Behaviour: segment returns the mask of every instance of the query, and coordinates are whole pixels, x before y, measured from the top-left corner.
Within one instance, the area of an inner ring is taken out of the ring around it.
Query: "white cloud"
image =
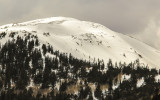
[[[152,19],[146,28],[142,31],[135,34],[132,34],[133,36],[148,44],[153,47],[155,47],[155,48],[160,50],[160,20],[158,21],[154,19]]]

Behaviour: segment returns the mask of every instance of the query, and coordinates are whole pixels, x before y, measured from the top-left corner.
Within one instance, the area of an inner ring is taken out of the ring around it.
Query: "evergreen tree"
[[[65,82],[63,82],[60,87],[60,92],[65,92],[67,88],[67,83]]]
[[[97,99],[101,99],[102,97],[102,92],[100,88],[100,84],[98,82],[98,84],[94,93],[94,94]]]

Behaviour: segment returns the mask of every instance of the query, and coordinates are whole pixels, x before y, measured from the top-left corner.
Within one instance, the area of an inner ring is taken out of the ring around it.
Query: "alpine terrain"
[[[108,61],[108,59],[112,59],[113,61],[130,62],[139,59],[142,63],[147,64],[151,67],[159,67],[160,65],[160,51],[153,48],[144,43],[133,38],[113,31],[100,24],[90,22],[77,20],[77,19],[61,17],[51,17],[53,18],[40,19],[26,22],[22,23],[18,23],[6,25],[0,27],[0,32],[6,32],[7,34],[5,38],[0,40],[0,43],[3,44],[10,38],[9,36],[11,32],[19,32],[16,36],[18,35],[23,36],[28,33],[35,35],[37,35],[39,39],[41,44],[48,44],[48,43],[53,46],[55,50],[58,50],[69,54],[70,53],[75,57],[82,59],[87,59],[88,61],[90,56],[90,60],[96,59],[100,58],[99,59],[103,60]]]
[[[57,17],[50,17],[52,18],[39,19],[21,23],[16,23],[0,26],[0,97],[4,100],[35,100],[39,99],[54,100],[89,100],[125,100],[148,100],[153,99],[159,96],[158,93],[160,85],[158,85],[160,78],[159,72],[160,64],[160,51],[130,36],[115,32],[98,23],[82,21],[73,18]]]

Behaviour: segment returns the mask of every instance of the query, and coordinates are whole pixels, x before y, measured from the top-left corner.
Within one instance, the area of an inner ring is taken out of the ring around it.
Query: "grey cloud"
[[[131,34],[138,39],[139,39],[144,42],[150,45],[151,46],[156,48],[160,50],[160,21],[158,21],[154,19],[151,19],[153,20],[149,20],[151,21],[149,22],[147,27],[142,31],[138,33],[134,34]]]
[[[150,17],[155,16],[158,11],[160,7],[158,5],[160,1],[156,0],[136,0],[132,1],[126,0],[24,0],[4,0],[0,2],[1,9],[0,12],[3,12],[0,16],[0,24],[5,24],[9,22],[19,21],[28,20],[44,17],[57,16],[65,16],[77,18],[83,20],[89,20],[91,21],[100,23],[112,29],[113,30],[124,33],[131,33],[139,31],[146,26]]]
[[[1,25],[9,23],[25,21],[40,18],[42,18],[54,16],[60,16],[78,18],[76,19],[91,21],[95,22],[100,23],[115,31],[126,34],[131,34],[143,32],[144,35],[144,33],[146,28],[148,28],[148,23],[149,25],[150,21],[153,17],[155,22],[159,20],[160,20],[159,14],[160,15],[159,9],[160,9],[159,3],[160,5],[160,0],[108,0],[0,0],[0,25]],[[144,39],[147,38],[147,32],[143,40],[148,41]],[[153,35],[157,34],[153,32]]]

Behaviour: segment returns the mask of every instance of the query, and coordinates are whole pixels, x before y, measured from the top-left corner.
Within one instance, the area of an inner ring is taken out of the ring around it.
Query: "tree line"
[[[98,60],[93,62],[76,58],[70,54],[64,53],[54,49],[51,45],[47,44],[41,44],[39,41],[37,36],[29,34],[24,37],[19,36],[15,37],[15,33],[11,34],[12,39],[8,40],[5,44],[0,46],[0,96],[1,100],[86,100],[92,100],[96,98],[100,100],[136,100],[140,99],[145,100],[156,100],[160,97],[159,95],[160,83],[155,81],[155,76],[159,75],[159,70],[153,68],[151,69],[147,66],[141,66],[139,60],[128,64],[122,63],[113,63],[111,59],[106,63],[102,60]],[[137,88],[138,80],[144,77],[144,84]],[[122,81],[121,76],[124,75],[130,75],[130,79]],[[70,86],[77,86],[76,90],[71,90],[76,93],[68,92]],[[103,85],[107,85],[107,89],[102,88]],[[45,90],[47,91],[47,95],[43,92],[41,92]],[[117,89],[112,87],[117,84]],[[7,34],[3,33],[2,38]],[[96,87],[93,90],[93,84]],[[38,88],[35,90],[34,88]]]

